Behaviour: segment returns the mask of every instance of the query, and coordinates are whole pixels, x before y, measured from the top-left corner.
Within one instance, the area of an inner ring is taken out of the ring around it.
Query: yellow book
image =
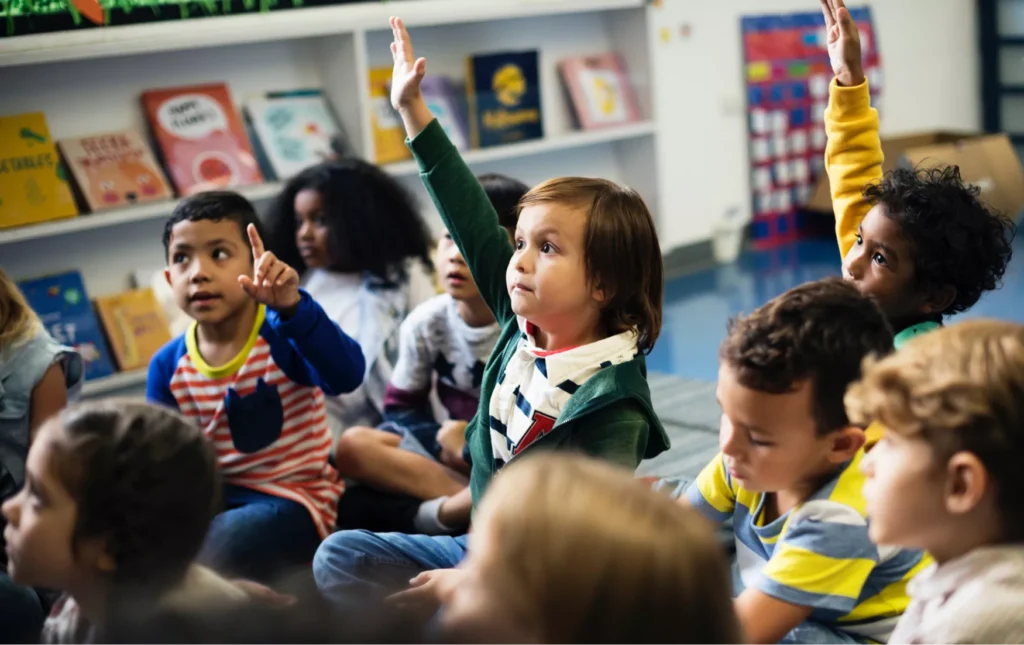
[[[119,369],[123,371],[144,368],[156,352],[171,339],[168,322],[152,288],[141,288],[106,297],[96,298],[94,302],[97,313],[107,334],[111,350]]]
[[[59,158],[56,146],[51,138],[44,114],[37,112],[0,118],[0,229],[15,227],[79,215],[72,192]]]
[[[390,96],[390,86],[393,70],[390,66],[369,69],[371,116],[375,150],[375,163],[382,164],[396,162],[411,158],[411,153],[405,143],[405,134],[404,127],[399,116],[392,106]]]

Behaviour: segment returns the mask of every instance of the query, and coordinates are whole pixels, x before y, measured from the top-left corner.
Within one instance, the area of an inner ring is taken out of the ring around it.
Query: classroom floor
[[[648,358],[648,369],[687,378],[713,382],[717,380],[717,348],[725,336],[728,318],[742,312],[748,312],[788,289],[804,282],[832,275],[840,275],[840,261],[837,246],[830,240],[808,240],[771,251],[746,251],[734,265],[721,266],[675,279],[666,284],[663,328],[654,350]],[[953,320],[975,317],[994,317],[1024,323],[1024,234],[1018,236],[1014,244],[1015,258],[1011,263],[1000,290],[986,294],[976,306]]]

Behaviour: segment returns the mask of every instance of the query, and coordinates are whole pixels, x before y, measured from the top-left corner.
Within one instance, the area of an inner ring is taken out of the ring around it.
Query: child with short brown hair
[[[682,511],[668,498],[649,490],[624,469],[578,455],[542,453],[517,461],[497,477],[479,507],[467,559],[462,566],[466,574],[463,582],[446,590],[442,624],[449,638],[462,642],[537,642],[541,643],[614,642],[733,643],[742,639],[732,606],[727,562],[709,526],[695,511]]]
[[[935,558],[936,566],[920,574],[908,587],[912,600],[892,636],[890,643],[1024,643],[1024,475],[1019,460],[1024,451],[1024,325],[980,319],[957,324],[909,341],[901,351],[885,359],[867,364],[862,379],[851,387],[845,402],[851,418],[860,423],[877,419],[885,429],[882,439],[861,463],[867,479],[864,489],[872,539],[882,545],[925,549]]]

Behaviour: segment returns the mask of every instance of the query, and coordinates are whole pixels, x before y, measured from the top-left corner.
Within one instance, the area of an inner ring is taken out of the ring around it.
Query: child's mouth
[[[189,299],[192,304],[200,308],[209,307],[212,303],[220,298],[218,295],[206,292],[199,292],[192,295]]]

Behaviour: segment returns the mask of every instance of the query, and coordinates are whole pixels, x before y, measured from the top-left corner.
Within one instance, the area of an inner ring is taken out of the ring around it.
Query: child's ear
[[[975,454],[965,451],[954,453],[947,463],[946,468],[946,478],[945,495],[947,511],[952,514],[961,515],[967,514],[976,508],[989,491],[990,485],[987,470]]]
[[[850,460],[864,445],[866,441],[866,435],[864,430],[858,427],[852,426],[848,426],[830,434],[828,438],[831,443],[829,454],[829,462],[839,464]]]
[[[169,286],[173,286],[170,274],[169,269],[165,268],[163,272],[166,281]]]
[[[957,294],[956,286],[950,285],[932,288],[925,297],[922,307],[923,313],[928,314],[936,314],[944,311],[950,307],[956,298]]]
[[[81,540],[78,545],[78,558],[85,565],[102,574],[113,574],[116,570],[116,563],[110,552],[104,539],[95,537]]]

